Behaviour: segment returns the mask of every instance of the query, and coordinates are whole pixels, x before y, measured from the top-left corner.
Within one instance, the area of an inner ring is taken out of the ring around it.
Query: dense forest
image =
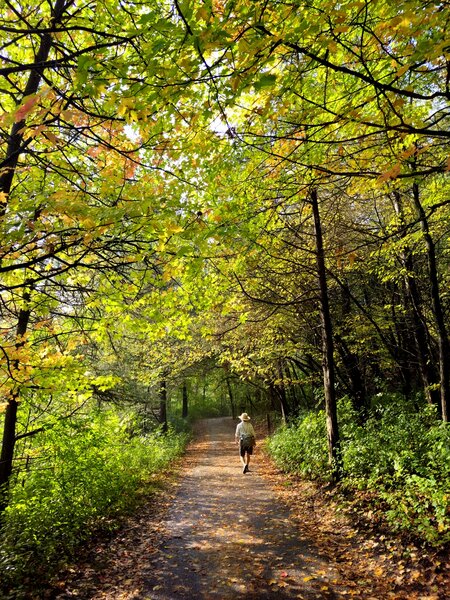
[[[450,277],[449,122],[450,78],[449,5],[441,0],[89,0],[3,0],[0,18],[0,127],[1,419],[0,502],[2,518],[0,569],[14,579],[32,564],[48,564],[74,548],[93,528],[129,507],[150,474],[182,452],[192,419],[247,412],[268,418],[275,432],[267,449],[285,469],[344,488],[372,490],[392,525],[437,546],[450,541]]]

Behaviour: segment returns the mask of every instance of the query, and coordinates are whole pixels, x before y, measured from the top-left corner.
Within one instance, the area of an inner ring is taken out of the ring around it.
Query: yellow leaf
[[[208,12],[205,7],[200,7],[196,14],[197,21],[198,20],[202,20],[206,22],[208,21],[210,16]]]
[[[397,70],[396,75],[397,77],[401,77],[402,75],[408,71],[409,67],[409,65],[404,65],[399,69]]]
[[[183,227],[175,223],[174,223],[167,225],[167,232],[173,234],[179,233],[183,231]]]
[[[348,31],[349,29],[349,27],[345,25],[342,25],[334,28],[334,33],[344,33]]]
[[[45,133],[45,137],[54,144],[56,145],[58,142],[59,141],[56,135],[53,133],[49,131],[46,131]]]

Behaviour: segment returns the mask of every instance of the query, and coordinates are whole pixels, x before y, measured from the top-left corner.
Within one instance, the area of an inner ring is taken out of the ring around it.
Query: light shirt
[[[237,425],[236,429],[235,438],[240,439],[241,434],[247,434],[255,436],[255,432],[253,427],[252,424],[246,421],[242,421]]]

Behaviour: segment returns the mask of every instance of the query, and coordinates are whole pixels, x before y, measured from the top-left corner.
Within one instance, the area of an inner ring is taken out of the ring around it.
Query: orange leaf
[[[38,95],[33,95],[28,97],[28,98],[17,110],[15,116],[15,123],[19,122],[25,119],[25,118],[31,111],[36,103],[38,99]]]

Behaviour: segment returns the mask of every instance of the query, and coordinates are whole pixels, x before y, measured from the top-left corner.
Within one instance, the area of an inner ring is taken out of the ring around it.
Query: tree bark
[[[445,322],[439,287],[436,253],[435,245],[430,232],[427,218],[420,200],[419,187],[416,181],[413,185],[413,200],[420,224],[426,248],[427,255],[431,298],[438,339],[438,355],[439,365],[441,416],[443,421],[448,422],[449,418],[450,384],[450,345]]]
[[[322,336],[322,363],[325,403],[329,461],[332,469],[333,481],[338,481],[341,477],[342,472],[336,398],[335,380],[334,345],[326,275],[325,256],[323,241],[322,227],[318,202],[317,190],[313,188],[310,195],[314,222],[317,276],[319,287],[319,299]]]
[[[231,386],[230,380],[228,376],[227,375],[226,380],[227,388],[229,397],[232,414],[232,418],[235,419],[236,417],[236,413],[234,399]]]
[[[182,418],[185,418],[184,419],[188,417],[188,395],[187,384],[184,380],[183,384],[182,393]]]
[[[17,389],[7,403],[5,414],[1,453],[0,458],[0,511],[4,510],[8,503],[8,491],[13,468],[14,451],[17,438],[16,437],[17,415],[20,393],[20,389]],[[17,336],[16,349],[20,348],[24,343],[23,337],[27,331],[30,314],[28,304],[30,300],[30,296],[29,292],[24,292],[24,307],[19,311],[18,323],[16,331]],[[16,360],[13,365],[13,371],[17,370],[20,363]]]
[[[278,404],[279,406],[281,415],[282,423],[286,424],[287,421],[286,416],[286,407],[283,401],[283,398],[279,392],[278,388],[272,380],[269,384],[269,391],[273,407],[274,407],[275,411]]]
[[[161,426],[162,432],[165,433],[168,431],[167,410],[167,387],[166,378],[167,377],[163,376],[160,382],[159,396],[160,400],[159,407],[159,422]]]
[[[285,383],[283,371],[283,367],[280,361],[277,367],[278,371],[278,377],[280,382],[276,386],[277,393],[279,397],[280,401],[281,409],[284,422],[288,422],[290,411],[286,393]]]
[[[343,365],[349,382],[349,390],[353,407],[359,413],[362,422],[366,415],[368,402],[363,374],[361,370],[359,357],[350,347],[344,337],[335,333],[334,338],[337,349],[342,358]],[[344,283],[341,287],[341,294],[342,306],[341,315],[342,323],[341,327],[342,335],[344,336],[349,334],[348,318],[351,314],[351,298],[348,284]]]
[[[335,335],[337,349],[342,358],[342,360],[349,383],[348,385],[351,397],[352,405],[359,415],[362,421],[366,418],[367,408],[367,399],[364,381],[358,362],[358,356],[353,352],[351,350],[345,340],[339,335]]]

